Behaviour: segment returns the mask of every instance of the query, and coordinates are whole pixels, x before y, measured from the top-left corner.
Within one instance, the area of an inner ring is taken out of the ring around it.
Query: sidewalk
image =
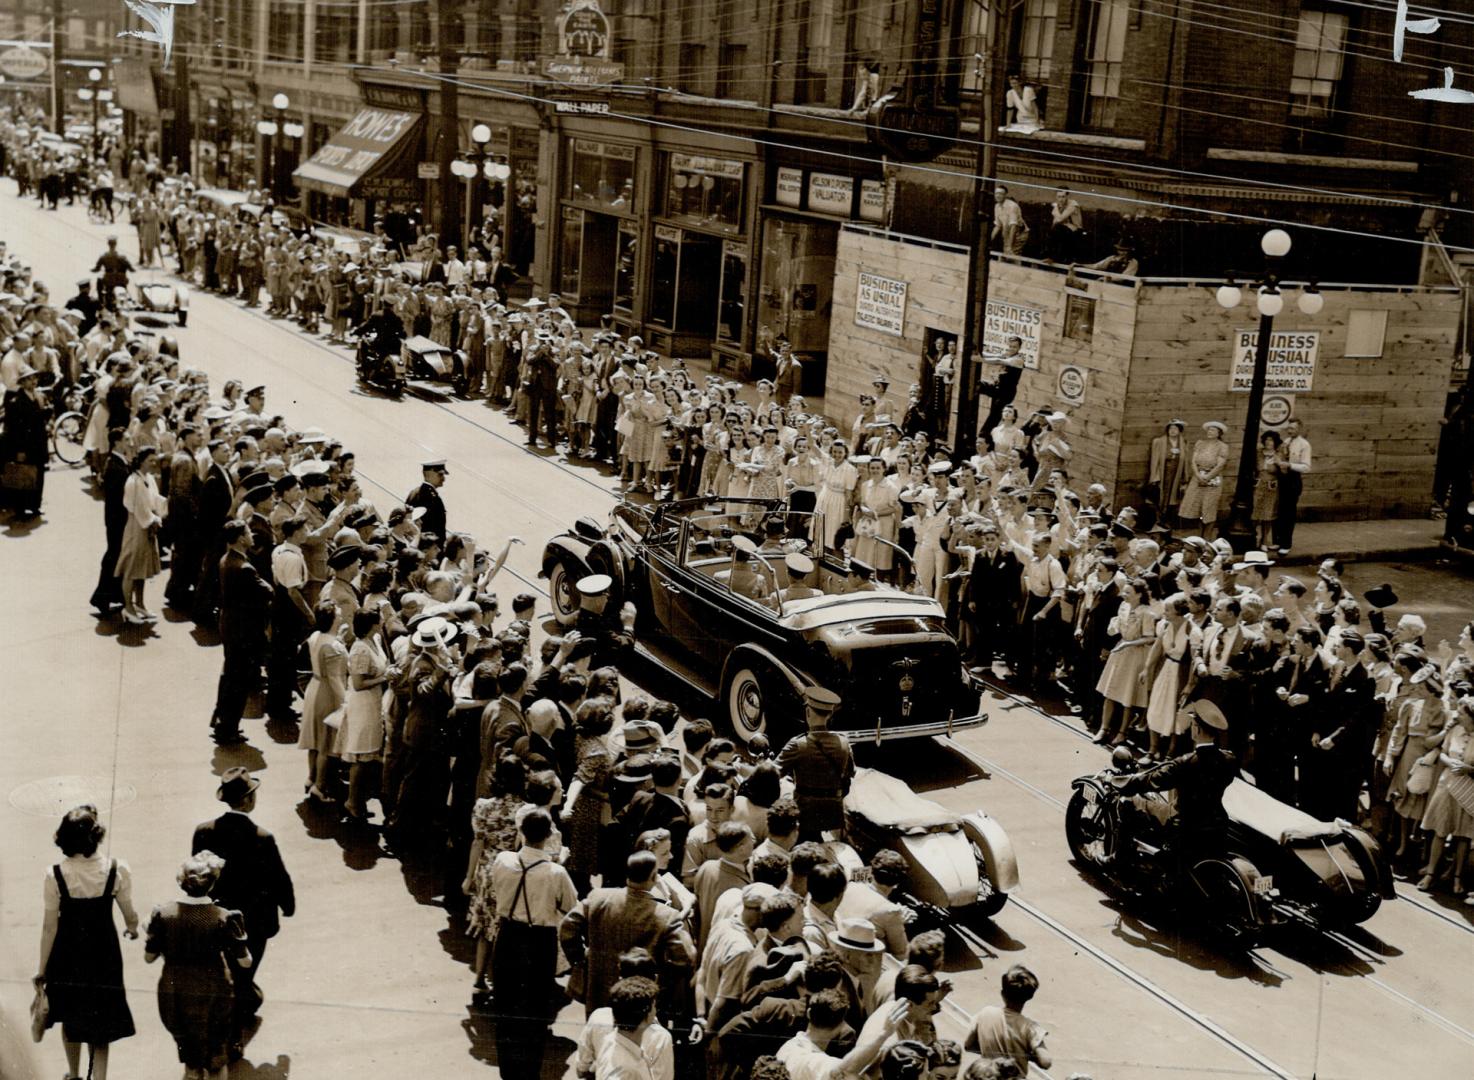
[[[1317,564],[1325,558],[1334,557],[1346,562],[1361,561],[1416,560],[1427,559],[1447,550],[1440,546],[1445,522],[1428,518],[1361,520],[1299,523],[1295,529],[1295,547],[1290,555],[1277,558],[1280,565],[1298,565]]]

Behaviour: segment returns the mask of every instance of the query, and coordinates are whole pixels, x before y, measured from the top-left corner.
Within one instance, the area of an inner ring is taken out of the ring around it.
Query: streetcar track
[[[1157,987],[1146,978],[1024,900],[1016,892],[1009,895],[1010,903],[1046,926],[1167,1005],[1277,1075],[1290,1076],[1250,1047],[1189,1006]],[[1413,1009],[1420,1016],[1425,1016],[1448,1033],[1474,1046],[1474,1032],[1370,973],[1358,974],[1358,980]],[[1067,808],[1065,803],[991,760],[963,746],[950,736],[935,736],[934,740],[984,771],[1000,775],[1063,812]],[[1380,965],[1386,960],[1367,947],[1335,931],[1324,931],[1323,935],[1349,951],[1364,955]],[[1257,956],[1257,949],[1249,953],[1258,962],[1279,971]],[[1304,964],[1278,950],[1271,950],[1292,962]]]

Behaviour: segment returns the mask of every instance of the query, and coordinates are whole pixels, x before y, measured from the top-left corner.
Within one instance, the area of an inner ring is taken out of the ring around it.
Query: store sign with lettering
[[[1307,392],[1312,390],[1319,343],[1319,331],[1277,331],[1270,336],[1265,391],[1285,393]],[[1249,392],[1252,384],[1259,333],[1253,329],[1236,329],[1234,333],[1230,391]]]
[[[36,50],[24,45],[19,45],[8,49],[0,54],[0,73],[9,78],[24,80],[37,78],[47,73],[50,66],[48,58]]]
[[[859,270],[854,322],[857,326],[895,337],[904,337],[904,322],[908,284],[863,270]]]
[[[845,217],[850,215],[853,199],[853,179],[848,177],[819,173],[811,173],[809,180],[809,197],[808,206],[811,211]]]
[[[1016,336],[1023,342],[1018,353],[1027,369],[1039,368],[1040,339],[1044,313],[1042,309],[996,300],[989,300],[986,307],[983,341],[984,355],[1006,355],[1012,352],[1008,340]]]
[[[576,139],[574,143],[575,152],[579,154],[599,156],[617,160],[633,161],[635,157],[635,148],[618,144],[610,144],[592,140]]]
[[[795,207],[800,207],[802,200],[803,174],[801,169],[784,167],[777,170],[775,188],[775,202],[779,205]]]
[[[743,163],[739,161],[678,153],[673,153],[671,157],[672,167],[676,172],[741,180],[743,175]]]
[[[552,81],[566,85],[583,87],[602,86],[623,81],[625,68],[622,63],[587,59],[577,56],[562,57],[544,57],[542,64],[543,75]]]
[[[861,192],[859,216],[862,220],[880,222],[885,221],[886,199],[886,186],[883,181],[865,180],[861,182]]]

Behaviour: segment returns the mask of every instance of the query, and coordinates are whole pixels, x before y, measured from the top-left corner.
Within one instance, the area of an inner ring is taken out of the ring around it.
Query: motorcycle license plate
[[[1255,893],[1259,895],[1267,895],[1271,893],[1273,889],[1273,880],[1272,876],[1264,876],[1256,879],[1253,888]]]

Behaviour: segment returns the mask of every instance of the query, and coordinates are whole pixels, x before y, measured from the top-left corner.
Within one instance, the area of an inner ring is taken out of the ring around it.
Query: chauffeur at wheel
[[[829,730],[830,718],[840,703],[838,695],[822,687],[813,686],[805,690],[807,733],[793,738],[785,745],[778,758],[780,769],[794,778],[796,799],[800,812],[800,839],[819,841],[826,830],[842,831],[844,824],[844,800],[855,774],[853,755],[846,736]]]

